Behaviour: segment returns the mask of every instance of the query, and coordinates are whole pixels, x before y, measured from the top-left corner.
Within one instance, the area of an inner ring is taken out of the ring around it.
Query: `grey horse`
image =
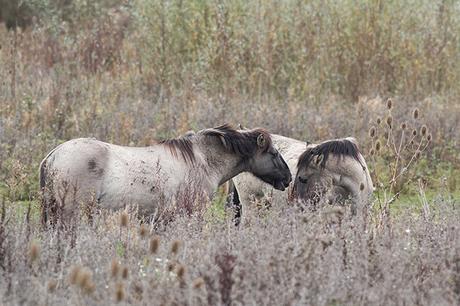
[[[211,198],[219,185],[243,172],[248,172],[279,190],[284,190],[291,182],[291,173],[285,161],[274,147],[269,133],[265,129],[237,130],[227,124],[218,127],[202,130],[196,133],[189,133],[179,138],[165,140],[148,147],[128,147],[111,144],[89,138],[73,139],[58,146],[49,153],[40,164],[40,186],[43,191],[43,202],[42,221],[46,223],[50,216],[70,218],[83,207],[94,204],[101,208],[116,210],[129,205],[136,205],[140,214],[148,216],[157,215],[167,206],[186,201],[191,205]]]

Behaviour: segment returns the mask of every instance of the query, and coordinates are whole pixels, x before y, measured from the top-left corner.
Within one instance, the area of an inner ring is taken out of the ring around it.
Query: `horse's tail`
[[[42,194],[41,201],[41,222],[44,227],[46,226],[48,219],[48,213],[49,201],[49,197],[47,194],[50,190],[46,191],[46,173],[47,161],[48,155],[46,158],[41,161],[39,168],[39,181],[41,196]]]
[[[53,193],[52,182],[47,180],[50,180],[49,173],[48,168],[49,170],[49,157],[61,146],[59,145],[48,153],[45,158],[41,162],[39,168],[39,181],[40,191],[42,196],[41,205],[41,221],[43,226],[46,227],[48,220],[50,209],[54,209],[56,202],[55,197]]]

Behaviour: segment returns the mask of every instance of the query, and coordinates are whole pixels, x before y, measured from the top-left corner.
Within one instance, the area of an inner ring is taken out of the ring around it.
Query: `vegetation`
[[[291,0],[265,1],[51,0],[0,0],[0,193],[0,295],[4,304],[61,304],[68,301],[106,304],[174,301],[181,304],[348,304],[451,304],[459,300],[460,286],[458,222],[460,159],[459,149],[460,95],[460,4],[450,0],[387,1],[377,0],[303,1]],[[125,145],[149,145],[159,138],[174,137],[187,131],[228,123],[265,127],[271,132],[311,141],[350,136],[357,137],[377,187],[375,203],[353,220],[346,209],[325,207],[315,214],[272,202],[270,212],[246,208],[247,220],[237,229],[222,209],[223,196],[203,216],[178,217],[172,225],[160,230],[145,224],[142,236],[135,212],[125,213],[129,221],[121,227],[118,213],[101,212],[91,225],[81,219],[70,232],[59,228],[44,230],[38,226],[38,165],[47,152],[62,141],[77,137],[90,137]],[[181,245],[174,253],[169,250],[175,240]]]

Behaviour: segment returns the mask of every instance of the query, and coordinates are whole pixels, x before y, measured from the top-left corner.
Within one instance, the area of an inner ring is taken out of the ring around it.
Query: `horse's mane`
[[[360,165],[364,167],[361,161],[359,156],[361,155],[357,144],[354,139],[346,138],[340,139],[330,140],[323,142],[313,147],[307,149],[299,158],[297,166],[299,168],[304,167],[308,167],[311,162],[315,156],[323,156],[320,165],[323,169],[325,166],[330,154],[341,156],[347,156],[352,158],[356,160]]]
[[[175,157],[177,157],[179,152],[184,160],[191,163],[195,162],[195,156],[193,150],[192,138],[201,135],[208,137],[218,137],[225,149],[230,152],[234,153],[244,158],[252,157],[258,151],[257,139],[260,134],[263,134],[265,139],[265,145],[263,149],[265,152],[272,144],[271,135],[265,130],[260,128],[241,132],[237,130],[229,124],[225,124],[217,127],[203,130],[196,133],[188,133],[185,135],[178,138],[162,140],[159,143],[167,146]]]
[[[167,146],[170,150],[173,156],[177,158],[179,152],[184,160],[189,163],[195,163],[195,156],[193,150],[193,144],[191,140],[191,134],[186,134],[186,135],[173,139],[166,139],[159,142],[161,144]]]
[[[208,129],[201,131],[202,134],[206,136],[215,136],[219,137],[225,149],[242,157],[247,158],[252,157],[256,153],[259,148],[257,142],[257,138],[262,134],[265,139],[265,146],[261,149],[264,151],[268,150],[268,148],[272,146],[272,142],[271,135],[264,129],[259,128],[245,131],[241,132],[237,130],[229,124],[225,124],[214,128]]]

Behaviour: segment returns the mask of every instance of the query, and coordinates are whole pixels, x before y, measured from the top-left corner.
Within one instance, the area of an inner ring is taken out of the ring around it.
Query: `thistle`
[[[203,278],[201,277],[196,278],[193,282],[192,285],[192,287],[195,289],[200,289],[204,284],[205,283]]]
[[[117,277],[120,270],[120,266],[118,260],[114,259],[113,259],[111,263],[111,274],[112,278],[116,278]]]
[[[180,241],[176,240],[172,243],[171,248],[171,253],[173,254],[177,254],[178,251],[180,246]]]
[[[157,251],[159,247],[159,243],[160,243],[159,237],[154,237],[150,239],[149,250],[151,254],[155,254]]]
[[[120,223],[121,227],[127,227],[129,219],[129,217],[126,211],[123,211],[120,216]]]
[[[36,261],[39,257],[40,253],[40,249],[39,245],[35,242],[32,242],[30,245],[29,251],[29,255],[31,262],[32,262]]]

